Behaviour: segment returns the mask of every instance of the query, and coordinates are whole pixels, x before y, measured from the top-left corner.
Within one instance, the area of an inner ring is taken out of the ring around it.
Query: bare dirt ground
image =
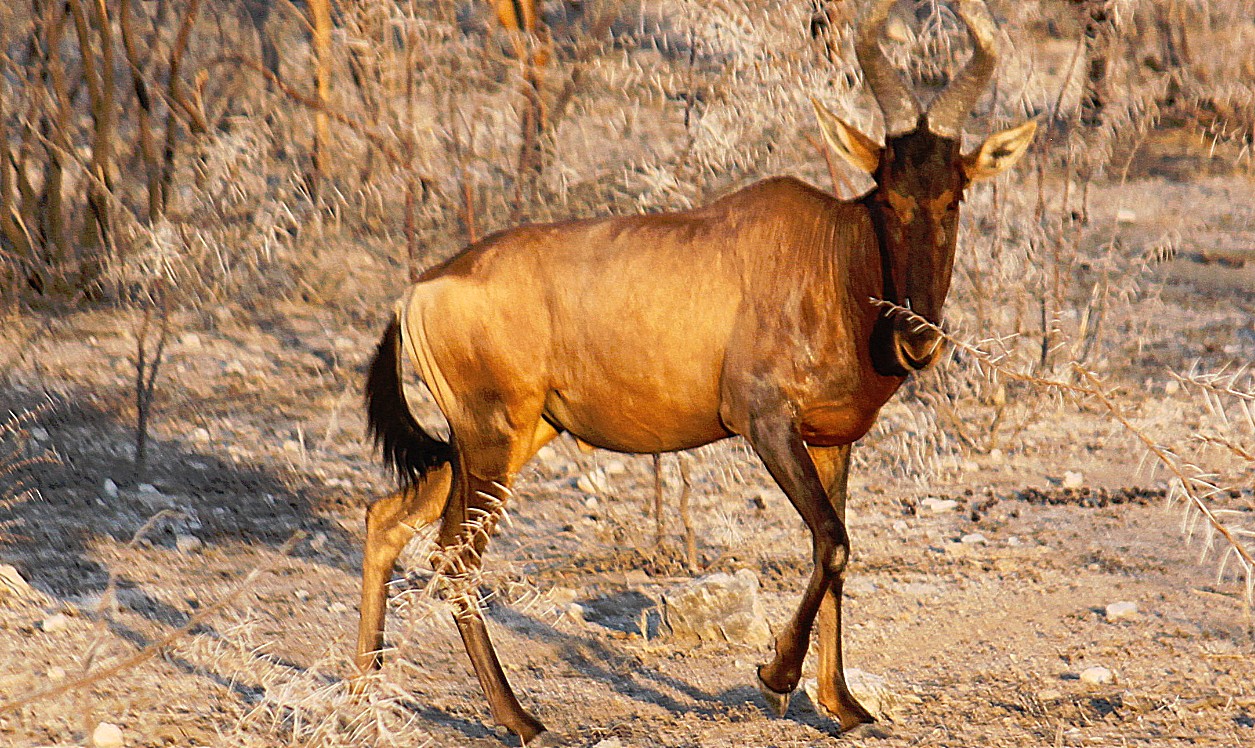
[[[846,665],[883,677],[893,698],[890,720],[845,737],[799,693],[784,720],[766,715],[753,684],[753,669],[769,652],[744,646],[676,643],[657,633],[658,596],[689,576],[681,560],[674,457],[667,459],[668,542],[653,549],[649,457],[581,453],[565,438],[522,476],[509,524],[489,549],[490,625],[511,679],[540,718],[578,745],[629,746],[1238,746],[1255,744],[1255,648],[1234,567],[1217,577],[1217,553],[1182,535],[1184,512],[1165,498],[1165,478],[1144,465],[1144,452],[1107,417],[1066,400],[1026,397],[1019,427],[997,450],[972,450],[948,468],[910,480],[885,466],[906,459],[885,434],[862,449],[853,481],[851,532],[855,548],[847,594]],[[132,322],[113,313],[42,314],[6,319],[0,330],[4,408],[16,410],[53,402],[37,419],[31,447],[56,450],[62,465],[37,470],[39,496],[13,505],[0,561],[14,565],[32,588],[0,589],[0,698],[6,701],[92,673],[171,636],[263,566],[251,585],[144,662],[78,689],[0,715],[0,743],[15,746],[81,745],[102,720],[121,726],[127,746],[433,745],[497,747],[517,740],[494,729],[445,607],[428,596],[421,541],[404,556],[388,626],[394,649],[363,704],[347,697],[365,503],[388,487],[364,441],[358,389],[379,322],[306,305],[279,302],[265,312],[180,317],[158,389],[152,464],[143,486],[130,480]],[[1201,253],[1218,245],[1205,233],[1251,194],[1244,180],[1216,180],[1193,186],[1151,180],[1109,189],[1095,201],[1131,202],[1160,222],[1121,228],[1132,244],[1172,226],[1185,237],[1175,258],[1157,266],[1155,306],[1129,310],[1149,341],[1120,370],[1122,403],[1168,444],[1194,426],[1170,408],[1162,377],[1144,385],[1142,369],[1249,361],[1255,356],[1255,261],[1216,263]],[[750,569],[758,574],[773,626],[792,612],[810,566],[804,527],[743,446],[732,444],[688,454],[703,572]],[[1223,232],[1231,254],[1250,247],[1251,227],[1243,207]],[[1242,521],[1255,509],[1249,486],[1216,498]],[[577,477],[599,467],[609,473],[607,491],[591,497],[574,486]],[[1078,675],[1093,665],[1110,669],[1112,681],[1090,685]],[[1135,616],[1111,621],[1105,605],[1136,602]],[[955,509],[936,513],[920,502],[928,496],[958,500]],[[1081,487],[1062,487],[1067,471],[1084,475]],[[570,598],[585,607],[585,621],[567,614]],[[304,533],[286,556],[279,549],[297,531]],[[891,408],[912,408],[909,388]],[[975,532],[984,542],[957,542]]]

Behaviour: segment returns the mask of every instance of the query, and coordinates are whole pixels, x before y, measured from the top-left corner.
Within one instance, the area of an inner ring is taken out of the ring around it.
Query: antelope
[[[799,680],[813,625],[818,617],[818,701],[845,731],[874,719],[848,691],[842,668],[841,596],[850,547],[845,520],[851,445],[870,429],[880,408],[912,373],[930,367],[944,352],[940,331],[886,310],[877,300],[894,303],[939,326],[955,256],[959,210],[967,185],[1007,170],[1022,156],[1036,132],[1034,120],[992,135],[971,153],[961,153],[962,126],[995,72],[996,24],[981,0],[961,0],[958,9],[974,48],[970,61],[924,110],[878,46],[893,0],[876,0],[859,27],[855,54],[886,123],[883,147],[813,101],[827,147],[876,182],[866,195],[844,201],[792,177],[766,178],[697,210],[530,225],[491,235],[424,273],[398,303],[369,368],[365,396],[370,431],[403,487],[369,506],[356,663],[363,674],[380,667],[387,582],[398,554],[418,527],[441,520],[432,561],[445,572],[454,619],[495,721],[532,746],[562,743],[519,703],[495,654],[472,582],[515,475],[541,446],[563,432],[602,449],[645,454],[684,450],[737,435],[745,438],[809,528],[814,566],[795,614],[778,632],[773,659],[757,669],[758,686],[770,710],[782,718]],[[425,432],[408,409],[401,380],[402,348],[449,423],[447,442]]]

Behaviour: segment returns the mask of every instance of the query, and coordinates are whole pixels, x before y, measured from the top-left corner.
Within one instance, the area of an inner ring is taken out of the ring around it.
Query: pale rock
[[[879,721],[893,721],[908,702],[916,702],[917,698],[896,693],[890,688],[885,678],[856,668],[846,668],[843,673],[851,695]],[[804,679],[801,685],[809,697],[812,705],[819,711],[818,688],[816,678]]]
[[[298,440],[292,439],[287,439],[282,444],[282,448],[284,452],[291,454],[300,454],[303,450],[303,446]]]
[[[119,489],[115,481],[110,478],[106,478],[103,483],[102,489],[106,497],[112,499],[118,498],[119,494]]]
[[[203,549],[203,543],[199,538],[194,535],[188,534],[180,534],[176,536],[176,548],[179,553],[187,555],[196,553]]]
[[[843,587],[844,594],[854,597],[858,597],[875,593],[880,589],[879,585],[873,581],[862,577],[846,578]]]
[[[346,337],[337,337],[331,342],[334,348],[341,351],[353,351],[358,347],[356,343],[353,339]]]
[[[196,427],[191,434],[191,439],[194,443],[203,444],[207,443],[212,439],[209,431],[203,427]]]
[[[549,465],[553,464],[558,459],[558,454],[554,448],[548,445],[544,445],[536,452],[536,457],[542,464]]]
[[[590,496],[585,499],[584,504],[586,508],[592,510],[596,509],[599,505],[599,500],[594,496]]]
[[[70,629],[70,617],[63,613],[57,613],[44,618],[40,625],[41,629],[46,633],[55,634]]]
[[[904,534],[908,532],[910,528],[909,524],[903,520],[895,520],[892,524],[891,528],[895,533]]]
[[[1137,213],[1133,210],[1129,208],[1120,208],[1116,214],[1116,219],[1118,223],[1125,224],[1131,224],[1137,222]]]
[[[7,564],[0,564],[0,592],[14,594],[20,597],[25,597],[33,593],[33,589],[14,566]]]
[[[616,737],[613,737],[604,739],[593,745],[593,748],[624,748],[624,745],[620,739]]]
[[[989,461],[993,463],[1001,463],[1004,458],[1004,454],[1002,450],[998,448],[994,448],[989,451],[988,456]]]
[[[627,472],[626,464],[621,460],[610,460],[604,465],[603,469],[606,475],[610,476],[617,475],[621,475]]]
[[[107,722],[101,722],[94,729],[92,735],[92,742],[95,748],[122,748],[125,744],[123,733],[120,727],[114,724]]]
[[[582,623],[586,622],[585,615],[585,607],[575,602],[572,602],[565,605],[564,612],[566,616],[577,622]]]
[[[974,460],[967,460],[963,462],[962,467],[965,472],[978,472],[982,467],[980,463]]]
[[[183,347],[190,350],[196,350],[202,348],[202,341],[199,335],[195,333],[186,333],[181,337],[180,341]]]
[[[1132,620],[1138,618],[1138,606],[1135,602],[1129,601],[1122,601],[1105,605],[1104,614],[1107,621]]]
[[[328,609],[332,614],[342,614],[348,611],[348,607],[345,603],[337,601],[331,604]]]
[[[941,514],[955,511],[959,505],[958,501],[950,499],[942,499],[934,497],[927,497],[920,502],[920,506],[934,514]]]
[[[242,376],[246,375],[247,371],[246,367],[238,359],[234,359],[228,362],[227,362],[223,369],[223,373],[227,375],[235,375]]]
[[[311,539],[309,543],[311,550],[317,553],[321,553],[326,547],[328,540],[326,533],[322,532],[317,532]]]
[[[1084,476],[1082,472],[1078,471],[1065,471],[1062,481],[1062,487],[1070,489],[1076,489],[1082,487],[1084,483]]]
[[[1078,678],[1084,683],[1088,685],[1101,685],[1111,683],[1114,679],[1114,674],[1110,669],[1100,666],[1091,666],[1081,671]]]
[[[49,438],[49,432],[43,428],[36,426],[32,426],[28,431],[31,437],[37,442],[46,442]]]
[[[297,588],[293,593],[294,597],[301,602],[305,602],[309,600],[310,596],[309,591],[303,588]]]
[[[147,483],[142,483],[137,486],[137,491],[141,494],[159,495],[161,493],[153,484]]]
[[[969,533],[964,535],[960,539],[960,543],[967,545],[972,545],[985,544],[988,542],[986,537],[980,533]]]
[[[1010,536],[1006,541],[1006,545],[1010,547],[1020,547],[1024,545],[1024,541],[1017,536]]]
[[[752,570],[743,569],[732,575],[722,572],[701,577],[674,588],[664,595],[665,622],[673,637],[681,640],[724,641],[759,646],[771,644],[772,637],[759,596],[759,580]]]
[[[555,605],[562,606],[568,605],[578,599],[580,595],[578,591],[570,588],[560,587],[555,587],[550,590],[548,595]]]
[[[44,676],[50,681],[57,682],[64,680],[67,674],[64,668],[57,666],[50,666]]]
[[[1176,379],[1169,379],[1164,385],[1164,392],[1168,395],[1174,395],[1180,391],[1181,385]]]
[[[599,468],[591,471],[579,477],[576,482],[576,487],[581,491],[588,494],[605,494],[608,490],[608,482],[606,472]]]

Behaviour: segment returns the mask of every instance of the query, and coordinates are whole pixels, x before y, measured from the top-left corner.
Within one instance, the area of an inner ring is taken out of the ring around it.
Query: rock
[[[594,744],[592,748],[624,748],[624,745],[620,739],[615,737],[602,740],[595,744]]]
[[[1084,483],[1084,476],[1082,472],[1078,471],[1065,471],[1062,481],[1062,487],[1070,489],[1074,489],[1082,487]]]
[[[185,333],[180,339],[182,346],[190,350],[196,350],[202,348],[202,341],[199,335],[195,333]]]
[[[189,534],[180,534],[176,536],[176,549],[180,553],[189,555],[198,552],[203,549],[203,542],[196,536]]]
[[[296,599],[302,602],[308,601],[310,597],[309,591],[303,588],[299,588],[294,590],[293,594]]]
[[[311,549],[316,553],[321,553],[326,547],[328,540],[326,533],[322,532],[317,532],[311,539],[309,543]]]
[[[1116,222],[1123,224],[1131,224],[1137,222],[1137,215],[1135,211],[1129,208],[1120,208],[1116,214]]]
[[[50,666],[44,675],[49,681],[58,682],[64,680],[67,675],[65,669],[59,666]]]
[[[247,369],[238,359],[234,359],[226,363],[223,369],[223,373],[227,375],[234,375],[243,376],[247,374]]]
[[[33,593],[33,589],[14,566],[7,564],[0,564],[0,592],[8,594],[13,594],[20,597],[27,597]]]
[[[754,572],[744,568],[735,574],[717,573],[696,579],[674,588],[664,595],[664,614],[667,627],[675,638],[683,640],[724,641],[759,646],[771,644],[772,637],[759,597],[759,581]]]
[[[33,439],[37,442],[46,442],[49,438],[49,432],[43,428],[36,426],[32,426],[27,430],[31,437]]]
[[[586,622],[584,606],[574,602],[571,602],[566,605],[564,609],[564,614],[568,617],[577,622],[582,623]]]
[[[934,514],[941,514],[955,511],[959,505],[959,502],[949,499],[942,499],[934,497],[927,497],[920,502],[921,507]]]
[[[601,469],[594,469],[588,473],[580,476],[576,482],[576,487],[581,491],[588,494],[605,494],[608,490],[608,482],[606,472]]]
[[[58,633],[70,629],[70,617],[62,613],[57,613],[47,617],[41,622],[40,626],[43,631],[47,633]]]
[[[555,605],[562,606],[568,605],[580,597],[580,593],[573,589],[562,587],[555,587],[549,591],[549,597]]]
[[[877,592],[880,588],[874,581],[861,577],[855,577],[853,578],[847,578],[844,583],[843,590],[844,594],[856,597],[867,595]]]
[[[988,542],[986,537],[980,533],[970,533],[963,535],[960,539],[960,543],[967,545],[985,544]]]
[[[191,434],[191,440],[196,443],[201,444],[207,443],[211,440],[211,436],[208,430],[202,427],[196,427]]]
[[[992,463],[1000,463],[1003,461],[1004,455],[1003,451],[997,447],[989,451],[988,455],[988,460]]]
[[[542,464],[551,465],[558,459],[558,454],[552,446],[546,445],[540,448],[536,453],[536,457]]]
[[[611,460],[606,463],[603,468],[604,472],[607,476],[621,475],[627,472],[626,464],[620,460]]]
[[[1164,385],[1164,392],[1168,395],[1174,395],[1181,390],[1181,384],[1176,379],[1169,379]]]
[[[284,452],[291,454],[300,454],[303,450],[303,446],[300,441],[293,439],[287,439],[282,444],[282,448]]]
[[[92,742],[95,748],[122,748],[125,744],[123,733],[120,727],[114,724],[107,722],[101,722],[94,729],[92,735]]]
[[[1101,685],[1111,683],[1114,679],[1114,674],[1110,669],[1100,666],[1091,666],[1081,671],[1079,675],[1080,680],[1088,685]]]
[[[599,500],[594,496],[590,496],[585,499],[584,504],[587,509],[593,510],[597,508],[599,504]]]
[[[1137,603],[1130,601],[1122,601],[1106,605],[1103,614],[1107,620],[1112,622],[1122,620],[1133,620],[1137,618],[1139,613]]]
[[[342,614],[348,611],[348,607],[345,603],[337,601],[331,604],[328,609],[332,614]]]
[[[895,716],[911,698],[894,693],[889,687],[885,678],[856,668],[846,668],[844,672],[846,683],[853,697],[879,721],[893,721]],[[801,685],[805,692],[809,696],[811,704],[819,711],[817,679],[811,678],[803,681]]]
[[[118,498],[119,494],[119,489],[116,483],[111,478],[106,478],[103,483],[102,489],[106,497],[112,499]]]

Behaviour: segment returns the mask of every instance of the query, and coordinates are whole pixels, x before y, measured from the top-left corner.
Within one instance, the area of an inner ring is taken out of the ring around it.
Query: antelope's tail
[[[381,337],[366,380],[365,396],[369,434],[381,449],[385,461],[396,474],[404,489],[412,488],[431,470],[453,460],[454,450],[451,444],[427,433],[411,414],[404,394],[400,354],[402,329],[398,316],[394,315]]]

